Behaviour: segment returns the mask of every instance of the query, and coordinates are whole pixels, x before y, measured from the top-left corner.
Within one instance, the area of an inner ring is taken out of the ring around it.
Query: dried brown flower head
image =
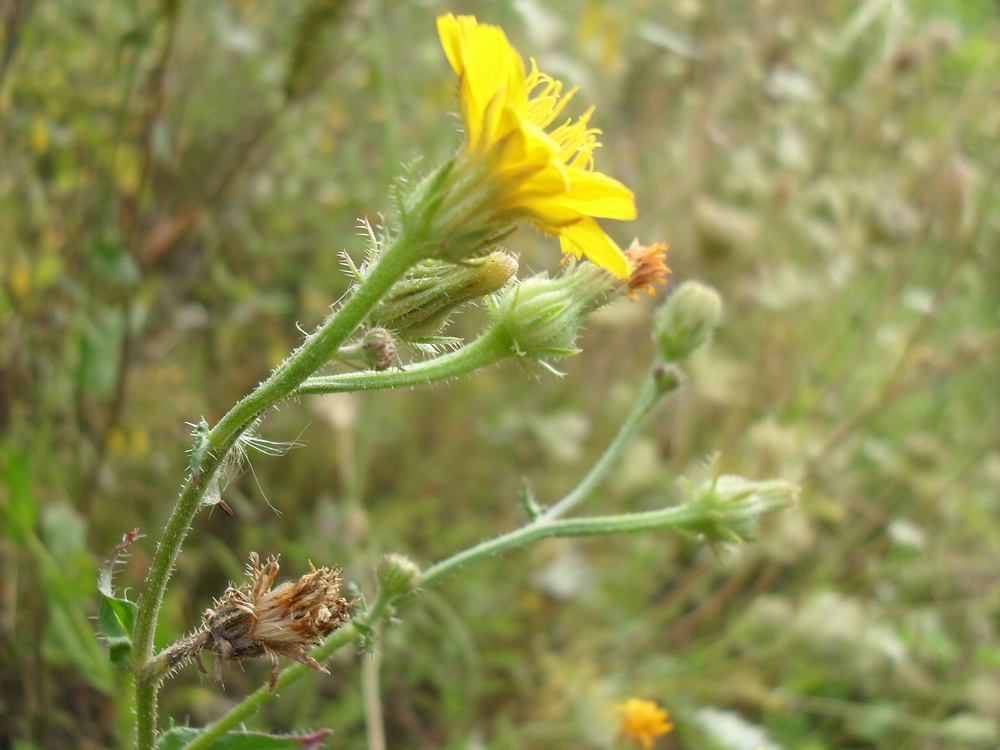
[[[279,676],[279,656],[285,656],[319,671],[328,671],[307,653],[303,647],[319,645],[323,638],[347,622],[354,603],[339,596],[341,581],[338,568],[314,568],[310,562],[311,571],[296,581],[289,581],[271,589],[279,570],[277,558],[271,558],[262,566],[257,553],[251,553],[248,574],[253,581],[238,588],[230,587],[212,608],[204,613],[205,628],[170,647],[166,653],[167,667],[172,668],[206,650],[216,654],[215,679],[222,682],[222,661],[237,661],[266,656],[271,659],[272,671],[269,687],[273,693]],[[195,658],[199,668],[204,671],[201,661]]]
[[[666,276],[671,272],[665,261],[667,246],[662,243],[654,243],[645,247],[636,238],[625,253],[632,268],[632,272],[626,281],[629,297],[633,300],[637,298],[636,290],[646,289],[651,295],[655,294],[653,283],[665,284]]]

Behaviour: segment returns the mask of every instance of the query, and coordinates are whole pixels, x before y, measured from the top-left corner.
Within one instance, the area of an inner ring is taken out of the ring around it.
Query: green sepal
[[[100,632],[109,647],[109,654],[111,662],[118,666],[126,666],[129,662],[137,611],[137,605],[124,599],[118,599],[102,595],[98,615],[98,624]]]

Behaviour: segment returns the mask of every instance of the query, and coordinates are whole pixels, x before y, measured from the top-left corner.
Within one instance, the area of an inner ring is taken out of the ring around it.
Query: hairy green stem
[[[470,343],[455,351],[396,370],[378,372],[367,371],[326,376],[317,376],[306,379],[291,395],[296,396],[360,391],[422,385],[454,378],[491,365],[512,354],[512,347],[508,336],[501,327],[494,326]]]
[[[237,728],[286,687],[303,678],[309,669],[301,664],[295,664],[281,671],[275,692],[271,693],[266,683],[238,704],[228,713],[207,728],[195,739],[186,746],[184,750],[204,750],[211,747],[224,735],[229,731]],[[335,651],[356,639],[359,635],[356,625],[349,623],[329,636],[325,642],[310,653],[317,661],[321,662]]]
[[[538,521],[552,521],[564,515],[584,500],[595,490],[612,466],[618,459],[638,428],[659,402],[666,392],[655,384],[652,374],[645,380],[629,414],[611,443],[583,479],[573,490],[540,516]]]
[[[213,484],[220,466],[242,433],[266,410],[288,397],[305,379],[328,361],[384,294],[421,256],[422,244],[404,233],[383,254],[360,287],[355,291],[342,308],[333,315],[262,384],[233,407],[207,435],[209,449],[193,469],[167,522],[140,598],[133,641],[132,667],[136,680],[137,747],[141,750],[151,750],[155,747],[156,725],[156,699],[159,683],[158,671],[152,662],[155,628],[167,583],[184,539],[207,491]]]
[[[605,535],[674,529],[687,529],[707,520],[705,508],[689,503],[657,510],[623,514],[554,520],[537,520],[515,530],[469,548],[427,568],[423,575],[423,585],[431,585],[469,565],[539,540],[557,537],[572,537]]]

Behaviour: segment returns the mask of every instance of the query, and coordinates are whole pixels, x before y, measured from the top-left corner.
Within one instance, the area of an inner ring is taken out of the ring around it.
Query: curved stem
[[[564,515],[580,503],[593,492],[619,457],[639,427],[666,392],[656,386],[651,374],[644,382],[630,412],[615,437],[598,460],[579,484],[568,494],[539,517],[538,521],[552,521]]]
[[[340,309],[334,314],[259,387],[235,405],[206,436],[208,449],[188,479],[165,527],[140,598],[133,641],[132,668],[136,678],[137,747],[141,750],[151,750],[155,747],[156,724],[156,697],[159,681],[152,659],[155,628],[165,589],[183,541],[206,492],[213,482],[221,464],[241,434],[262,413],[291,394],[298,385],[330,359],[394,282],[420,257],[421,245],[404,234],[399,237],[394,245],[386,249],[363,283]]]
[[[510,355],[512,350],[508,337],[499,326],[494,326],[470,343],[453,352],[411,365],[404,369],[378,372],[370,371],[307,378],[291,395],[296,396],[361,391],[420,385],[454,378],[491,365]]]

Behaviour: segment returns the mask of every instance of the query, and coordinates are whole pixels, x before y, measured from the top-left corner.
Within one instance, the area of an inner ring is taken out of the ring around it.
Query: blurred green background
[[[715,343],[691,362],[687,387],[658,410],[587,511],[651,508],[675,498],[676,480],[718,449],[722,469],[756,478],[783,477],[803,484],[801,506],[771,519],[756,543],[726,550],[717,559],[697,541],[667,535],[550,542],[468,570],[410,604],[378,644],[389,748],[613,748],[618,703],[631,696],[658,700],[679,725],[656,749],[997,748],[1000,737],[1000,4],[987,0],[698,0],[613,2],[313,0],[308,2],[5,0],[0,7],[0,618],[0,748],[97,748],[127,745],[130,717],[124,685],[93,634],[96,566],[128,529],[144,533],[117,581],[135,594],[185,472],[192,422],[217,419],[271,370],[347,289],[337,252],[363,253],[357,219],[388,210],[391,181],[417,158],[431,166],[458,147],[454,81],[435,36],[434,17],[450,10],[502,25],[517,48],[549,74],[580,87],[571,114],[594,102],[603,143],[597,166],[635,189],[640,219],[605,226],[621,242],[667,240],[675,280],[698,278],[718,287],[728,309]],[[196,519],[166,601],[157,642],[164,645],[192,628],[229,581],[240,581],[248,552],[282,553],[283,576],[338,562],[365,591],[382,552],[403,552],[424,565],[525,521],[517,496],[525,477],[543,502],[571,489],[615,432],[651,356],[647,325],[655,302],[646,296],[595,315],[564,378],[532,377],[514,362],[435,388],[298,402],[266,417],[262,437],[302,444],[280,457],[255,454],[222,495],[236,515],[205,511]],[[258,727],[335,729],[327,748],[366,748],[358,655],[348,648],[331,663],[332,676],[310,674],[266,708]],[[161,715],[200,725],[266,680],[267,664],[227,669],[224,689],[187,666],[162,692]],[[558,267],[557,242],[523,230],[510,240],[524,274]],[[472,337],[485,320],[480,308],[459,315],[453,333]]]

